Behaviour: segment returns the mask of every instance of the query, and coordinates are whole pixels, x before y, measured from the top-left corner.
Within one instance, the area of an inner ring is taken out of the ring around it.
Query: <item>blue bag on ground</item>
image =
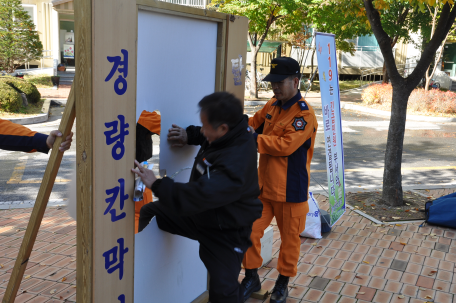
[[[451,194],[441,197],[433,201],[427,202],[425,206],[426,216],[426,222],[431,224],[448,227],[456,228],[456,192]]]

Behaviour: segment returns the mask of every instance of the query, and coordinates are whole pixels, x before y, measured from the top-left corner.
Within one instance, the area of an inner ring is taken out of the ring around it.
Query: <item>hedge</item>
[[[10,112],[14,112],[19,110],[19,109],[22,105],[22,98],[19,92],[17,91],[9,85],[2,81],[0,81],[0,109],[4,111]]]
[[[26,94],[28,102],[35,103],[36,103],[41,100],[41,95],[40,93],[34,84],[27,82],[27,81],[20,78],[14,77],[0,77],[0,82],[1,82],[5,83],[19,91]]]

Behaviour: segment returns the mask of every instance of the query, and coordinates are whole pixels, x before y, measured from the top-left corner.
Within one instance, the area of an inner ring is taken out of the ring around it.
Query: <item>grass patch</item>
[[[342,91],[350,89],[357,88],[361,86],[361,84],[360,80],[340,80],[339,83],[340,91]],[[320,84],[319,80],[314,80],[311,87],[310,91],[315,92],[319,92],[320,90]],[[303,89],[307,86],[301,86],[301,91],[305,91],[305,89]]]
[[[24,80],[25,80],[30,83],[34,84],[37,88],[53,88],[53,85],[51,80],[51,76],[44,74],[38,75],[24,75]]]
[[[45,99],[42,99],[35,104],[29,103],[27,107],[21,106],[17,111],[13,112],[7,112],[0,109],[0,118],[17,118],[36,115],[39,114],[43,114],[42,109]]]

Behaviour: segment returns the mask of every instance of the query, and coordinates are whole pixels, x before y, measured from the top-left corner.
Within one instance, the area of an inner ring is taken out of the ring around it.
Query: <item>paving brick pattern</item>
[[[429,296],[436,302],[456,303],[456,230],[429,225],[419,228],[419,223],[393,224],[380,227],[367,219],[348,210],[334,227],[332,232],[325,235],[323,239],[318,240],[302,238],[301,257],[298,267],[298,275],[290,279],[290,290],[300,287],[299,291],[289,292],[290,302],[355,303],[369,302],[386,303],[392,302],[409,303],[430,301]],[[268,277],[269,271],[275,271],[280,244],[273,248],[273,260],[261,273],[262,283],[273,287],[275,280]],[[275,243],[281,240],[277,226],[273,226]],[[269,302],[269,299],[262,301],[250,298],[245,303]],[[434,194],[439,196],[448,192],[442,190]],[[244,277],[241,272],[240,281]],[[401,294],[405,298],[398,298]],[[323,199],[320,203],[327,202]]]
[[[288,303],[320,302],[324,303],[403,302],[412,303],[426,301],[426,296],[430,296],[435,302],[444,303],[456,302],[456,230],[428,225],[420,228],[418,223],[394,224],[384,227],[376,226],[371,221],[348,210],[334,227],[332,232],[327,234],[320,240],[301,238],[301,253],[297,276],[290,279]],[[76,302],[76,223],[67,214],[64,208],[49,207],[46,211],[16,302]],[[0,210],[0,299],[2,299],[31,213],[31,209]],[[281,241],[279,231],[273,220],[274,236],[273,259],[267,266],[259,270],[263,289],[272,290],[278,274],[276,267]],[[269,298],[264,301],[251,298],[246,303],[269,302]],[[243,270],[239,278],[243,279]],[[405,298],[399,299],[401,293]]]
[[[51,207],[46,209],[42,225],[39,232],[15,302],[39,303],[44,302],[76,302],[76,222],[68,216],[64,208]],[[23,238],[32,209],[0,210],[0,300],[2,300]]]

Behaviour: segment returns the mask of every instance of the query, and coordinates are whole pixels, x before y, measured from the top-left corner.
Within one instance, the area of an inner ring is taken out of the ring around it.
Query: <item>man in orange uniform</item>
[[[136,127],[136,158],[138,162],[142,162],[150,159],[153,155],[153,146],[152,135],[155,134],[160,135],[161,127],[161,116],[156,112],[150,112],[143,110],[138,120]],[[153,202],[153,195],[151,189],[146,188],[143,194],[143,200],[135,202],[135,233],[138,233],[140,212],[142,206],[148,203]]]
[[[254,222],[251,237],[253,246],[248,249],[244,257],[245,277],[242,283],[245,289],[244,296],[246,301],[252,292],[262,289],[257,270],[262,264],[260,240],[263,236],[265,230],[275,215],[282,240],[279,256],[277,269],[280,273],[270,298],[271,303],[284,303],[288,294],[288,287],[289,277],[296,276],[301,243],[299,236],[304,229],[308,207],[308,190],[310,178],[310,165],[313,154],[316,133],[318,125],[314,111],[301,95],[298,89],[300,78],[300,66],[296,60],[286,57],[272,59],[270,73],[263,81],[270,81],[275,95],[268,103],[249,120],[249,126],[255,130],[258,152],[260,156],[258,172],[259,176],[259,184],[261,192],[259,197],[263,204],[262,217]]]
[[[51,131],[49,135],[44,134],[33,131],[26,127],[7,120],[0,119],[0,149],[9,150],[11,151],[36,152],[48,153],[51,148],[52,148],[56,138],[62,136],[61,132],[57,130]],[[71,145],[73,133],[71,132],[61,144],[58,149],[63,152],[69,149]]]

